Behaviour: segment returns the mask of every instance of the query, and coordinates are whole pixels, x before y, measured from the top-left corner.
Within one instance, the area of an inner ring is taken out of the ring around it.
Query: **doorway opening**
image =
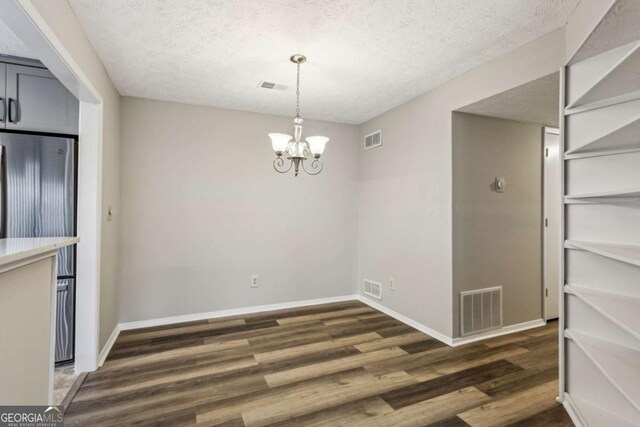
[[[491,312],[495,314],[497,303],[503,320],[496,328],[520,330],[537,326],[557,317],[560,286],[559,260],[562,246],[561,227],[562,212],[559,119],[559,73],[555,73],[459,109],[452,115],[453,207],[453,267],[454,337],[467,336],[469,325],[485,321],[474,309],[472,321],[466,305],[461,309],[461,294],[499,287],[503,290],[500,302],[491,302]]]
[[[6,52],[15,55],[38,59],[48,70],[79,102],[78,138],[77,179],[77,210],[80,214],[77,219],[77,235],[80,239],[77,249],[76,260],[76,282],[82,285],[77,287],[75,294],[76,307],[75,314],[74,373],[94,371],[98,366],[99,301],[100,279],[101,202],[101,167],[103,100],[88,78],[32,4],[28,2],[4,1],[0,3],[0,37],[11,42],[27,53]]]

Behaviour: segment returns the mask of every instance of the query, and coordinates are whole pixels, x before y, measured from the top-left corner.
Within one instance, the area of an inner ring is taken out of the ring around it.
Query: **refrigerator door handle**
[[[13,111],[14,110],[13,106],[16,105],[16,100],[10,97],[9,99],[8,97],[8,122],[17,124],[19,122],[18,117],[18,111],[14,116]]]
[[[4,98],[0,97],[0,105],[2,108],[2,113],[0,113],[0,123],[3,123],[4,121],[5,115]]]
[[[9,98],[9,103],[8,107],[9,113],[9,118],[7,121],[10,123],[19,123],[13,121],[13,98]]]

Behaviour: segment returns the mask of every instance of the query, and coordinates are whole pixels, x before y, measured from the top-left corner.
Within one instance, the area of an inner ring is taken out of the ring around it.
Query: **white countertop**
[[[78,243],[80,238],[74,237],[49,237],[47,238],[14,238],[0,239],[0,266],[4,265],[49,252],[52,252],[60,248]]]

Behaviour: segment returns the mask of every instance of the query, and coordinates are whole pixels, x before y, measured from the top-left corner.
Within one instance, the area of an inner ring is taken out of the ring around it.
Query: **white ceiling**
[[[485,99],[460,109],[457,111],[480,115],[558,127],[559,123],[559,73],[555,73]]]
[[[33,58],[32,54],[22,41],[8,28],[2,20],[0,20],[0,54],[6,55],[10,55],[29,58]]]
[[[300,52],[309,58],[302,67],[302,116],[308,118],[359,124],[487,61],[564,25],[579,0],[191,0],[69,0],[119,92],[124,95],[287,115],[294,115],[295,89],[295,66],[289,62],[289,55]],[[287,86],[273,91],[256,88],[262,79]]]

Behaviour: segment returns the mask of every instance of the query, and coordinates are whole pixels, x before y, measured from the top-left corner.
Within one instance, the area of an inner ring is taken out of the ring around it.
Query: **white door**
[[[561,210],[563,206],[560,162],[561,158],[559,150],[559,133],[557,129],[551,128],[545,128],[544,135],[544,213],[543,236],[543,286],[544,316],[546,320],[558,318],[558,311],[560,284],[559,268],[562,243],[562,237],[560,233],[560,226]]]

